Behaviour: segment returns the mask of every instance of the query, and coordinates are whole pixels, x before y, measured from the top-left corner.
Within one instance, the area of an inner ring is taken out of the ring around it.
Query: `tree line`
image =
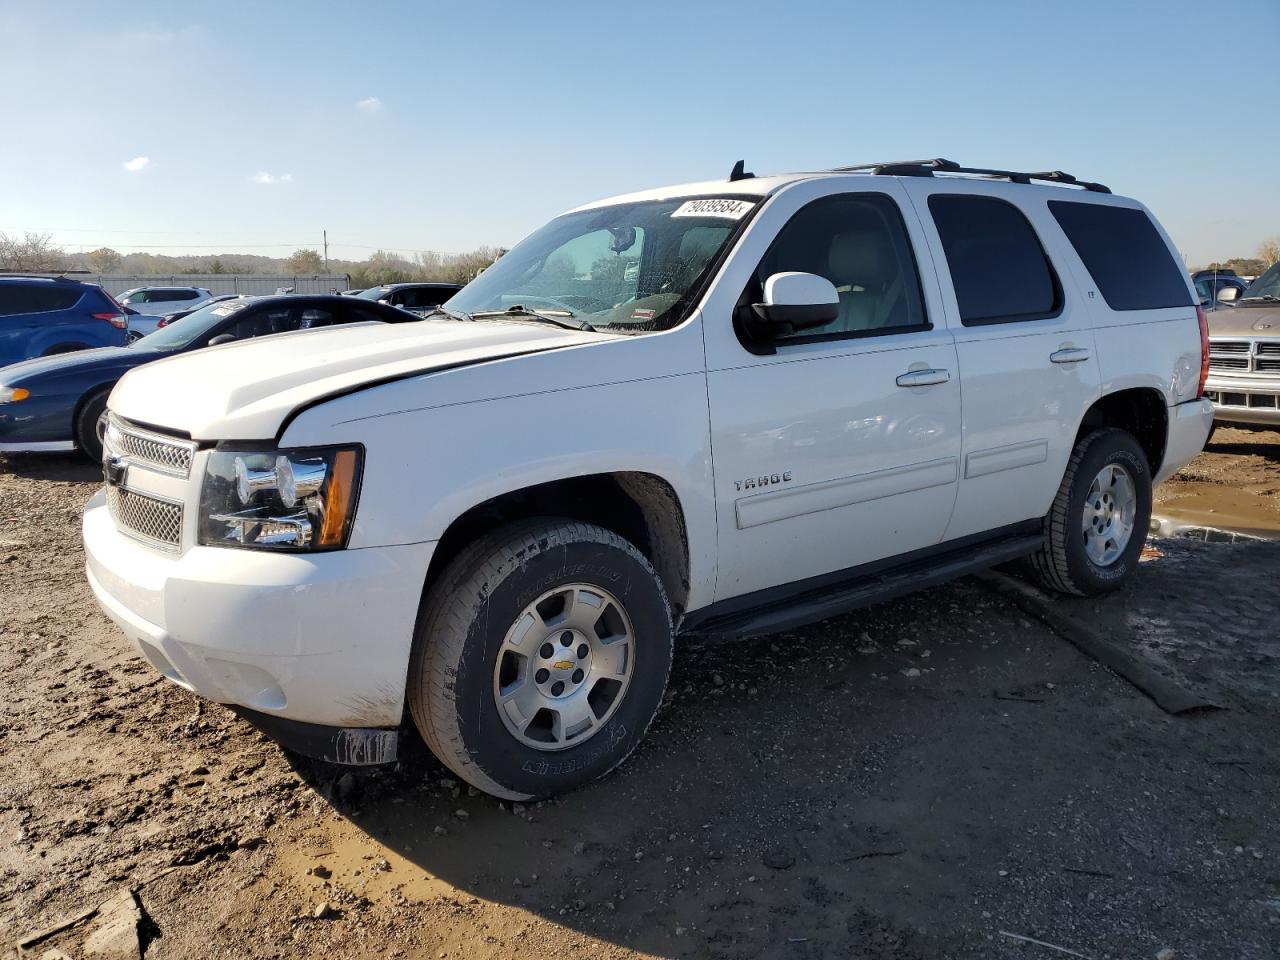
[[[379,248],[364,261],[329,259],[327,271],[321,254],[315,249],[299,249],[285,259],[248,254],[221,254],[210,257],[133,253],[123,254],[106,246],[86,253],[69,253],[52,241],[50,235],[28,232],[21,237],[0,233],[0,271],[43,273],[78,269],[100,274],[122,273],[127,275],[166,274],[262,274],[309,275],[322,273],[349,274],[353,287],[368,287],[413,280],[466,283],[506,251],[487,245],[465,253],[418,252],[409,258]],[[1228,268],[1243,276],[1258,275],[1280,260],[1280,235],[1261,242],[1254,257],[1236,257],[1207,264],[1206,269]]]
[[[506,251],[488,245],[465,253],[418,252],[410,257],[379,249],[364,261],[329,259],[327,269],[320,252],[313,249],[299,249],[286,258],[226,253],[213,256],[173,256],[141,252],[124,254],[106,246],[86,253],[70,253],[52,241],[49,234],[27,232],[21,237],[0,233],[0,271],[46,273],[70,270],[87,270],[95,274],[158,275],[183,274],[256,274],[279,275],[348,274],[353,287],[366,287],[411,280],[466,283]]]

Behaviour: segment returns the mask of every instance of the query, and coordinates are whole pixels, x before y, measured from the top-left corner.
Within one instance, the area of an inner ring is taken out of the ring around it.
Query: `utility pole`
[[[324,264],[325,272],[329,273],[328,252],[327,229],[323,230]]]

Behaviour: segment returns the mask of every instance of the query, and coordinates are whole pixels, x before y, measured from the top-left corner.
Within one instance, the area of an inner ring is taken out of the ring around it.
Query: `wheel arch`
[[[71,420],[73,427],[84,409],[91,401],[101,394],[109,395],[118,381],[113,379],[105,382],[98,383],[84,389],[74,406]]]
[[[651,563],[663,583],[672,606],[673,619],[678,624],[686,611],[690,592],[690,551],[685,509],[673,485],[656,474],[634,471],[619,471],[558,479],[513,489],[476,504],[454,518],[445,529],[431,558],[424,588],[424,598],[449,563],[475,538],[515,521],[542,516],[556,516],[595,524],[610,530],[634,544]]]
[[[1083,417],[1075,439],[1075,444],[1095,429],[1114,427],[1130,433],[1139,444],[1147,458],[1150,472],[1153,477],[1158,473],[1165,456],[1168,437],[1169,412],[1164,395],[1155,387],[1133,387],[1107,393],[1096,400]]]

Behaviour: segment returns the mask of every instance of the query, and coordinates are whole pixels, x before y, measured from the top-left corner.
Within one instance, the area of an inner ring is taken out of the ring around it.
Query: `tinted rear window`
[[[932,195],[928,204],[943,246],[964,326],[1042,319],[1056,314],[1062,305],[1059,284],[1037,235],[1021,211],[1007,201],[981,196]]]
[[[1050,209],[1080,257],[1109,307],[1119,311],[1190,306],[1191,300],[1182,270],[1148,216],[1143,210],[1069,201],[1049,201]]]
[[[54,311],[67,309],[76,304],[84,293],[84,288],[67,286],[15,284],[0,284],[0,315],[12,315]]]

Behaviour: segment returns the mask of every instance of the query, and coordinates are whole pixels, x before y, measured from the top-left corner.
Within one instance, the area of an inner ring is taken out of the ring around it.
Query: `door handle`
[[[1086,348],[1064,348],[1051,353],[1050,358],[1051,362],[1058,364],[1067,364],[1076,363],[1088,360],[1090,356],[1090,351]]]
[[[950,375],[948,370],[931,368],[911,371],[900,375],[896,378],[896,384],[901,387],[925,387],[945,383],[950,380]]]

